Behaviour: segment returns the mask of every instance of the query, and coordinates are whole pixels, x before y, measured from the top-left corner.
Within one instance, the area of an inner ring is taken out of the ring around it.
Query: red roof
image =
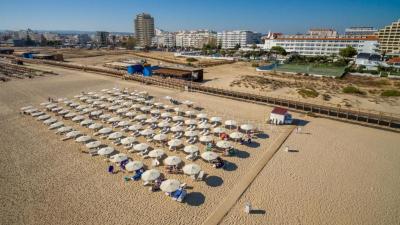
[[[390,59],[386,62],[389,63],[400,63],[400,57],[395,57]]]
[[[288,111],[287,109],[278,107],[275,107],[272,111],[271,113],[282,115],[285,115]]]

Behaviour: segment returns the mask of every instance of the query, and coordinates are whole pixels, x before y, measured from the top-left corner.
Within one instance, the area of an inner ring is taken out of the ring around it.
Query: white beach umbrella
[[[210,122],[215,123],[221,122],[222,120],[222,118],[218,116],[214,116],[210,118]]]
[[[75,141],[79,143],[86,142],[92,139],[92,137],[85,135],[83,136],[78,137]]]
[[[49,127],[50,131],[52,129],[60,128],[58,127],[64,126],[64,123],[60,121],[61,122],[57,122],[50,125]]]
[[[181,126],[173,126],[171,129],[172,132],[181,132],[185,130],[185,128]]]
[[[179,189],[181,183],[180,182],[180,181],[173,179],[169,179],[164,181],[163,181],[160,186],[160,189],[165,192],[173,192]]]
[[[172,120],[176,122],[177,121],[184,121],[184,117],[180,116],[174,116],[173,115]]]
[[[193,125],[197,124],[197,121],[192,119],[188,119],[190,120],[185,120],[185,124],[188,125]]]
[[[173,106],[168,105],[164,105],[163,107],[166,111],[170,111],[172,107]]]
[[[161,121],[163,122],[158,123],[158,127],[163,128],[165,127],[169,127],[170,126],[168,122]]]
[[[72,121],[77,122],[79,122],[85,119],[85,117],[81,115],[78,115],[74,117],[73,116]]]
[[[111,133],[108,137],[108,139],[113,140],[117,139],[122,137],[124,135],[120,132],[113,132],[115,133]]]
[[[37,108],[31,108],[23,111],[26,113],[30,113],[29,114],[39,111]]]
[[[150,99],[152,100],[146,100],[144,103],[147,105],[152,105],[154,102],[154,100]]]
[[[231,147],[232,145],[231,143],[227,141],[221,140],[220,142],[219,140],[216,144],[217,147],[225,149]]]
[[[40,116],[36,119],[39,120],[46,120],[52,117],[49,115],[43,115],[41,116]]]
[[[164,150],[160,149],[155,149],[151,151],[150,151],[148,155],[150,156],[148,157],[157,158],[158,158],[164,155],[165,154]]]
[[[100,123],[94,123],[88,126],[90,127],[87,128],[95,130],[100,129],[104,126]]]
[[[146,171],[142,174],[141,179],[144,181],[153,181],[159,178],[161,174],[159,173],[161,172],[156,169],[151,169]]]
[[[34,108],[34,107],[30,105],[28,106],[26,106],[19,109],[22,111],[23,111]]]
[[[50,110],[57,107],[57,104],[49,104],[45,106],[47,107],[46,108]]]
[[[177,107],[173,109],[175,110],[174,111],[178,113],[183,111],[182,110],[182,109],[178,107]]]
[[[31,116],[33,117],[37,117],[45,114],[45,113],[40,111],[38,112],[32,113]]]
[[[80,122],[81,127],[82,126],[87,126],[94,123],[94,121],[90,119],[86,119]]]
[[[195,145],[188,145],[184,147],[184,152],[189,153],[189,154],[194,153],[199,151],[199,148]]]
[[[180,164],[182,161],[180,157],[176,156],[169,156],[164,160],[164,164],[167,165],[174,166]]]
[[[150,106],[144,106],[139,109],[143,112],[148,112],[152,109],[151,108]]]
[[[71,112],[66,114],[65,113],[64,118],[72,118],[76,116],[78,114]]]
[[[205,143],[210,142],[213,140],[213,137],[211,136],[202,136],[199,138],[200,142],[207,142]]]
[[[100,141],[94,141],[87,143],[85,146],[89,149],[97,148],[98,147],[102,144]]]
[[[88,107],[87,105],[80,105],[76,107],[76,110],[82,110]]]
[[[162,119],[163,118],[167,118],[172,116],[172,114],[168,112],[165,112],[161,114]]]
[[[125,169],[130,172],[132,172],[140,169],[143,168],[143,162],[139,161],[132,161],[128,162],[125,166]]]
[[[139,109],[143,106],[140,104],[135,104],[130,107],[133,109]]]
[[[119,114],[123,114],[129,111],[129,109],[125,108],[121,108],[117,110],[116,113]]]
[[[39,106],[46,106],[52,103],[50,102],[43,102],[39,104],[41,105]],[[21,108],[21,111],[25,111],[23,110],[28,109],[29,106],[26,107]],[[30,106],[30,107],[34,107],[32,106]]]
[[[179,139],[173,139],[169,141],[168,144],[170,147],[177,147],[181,145],[182,145],[182,141]]]
[[[110,114],[103,114],[98,117],[103,120],[107,120],[113,116]]]
[[[57,128],[57,133],[62,133],[60,134],[65,133],[73,130],[74,129],[70,126],[64,126],[66,127],[62,127],[58,129]]]
[[[57,108],[52,108],[51,111],[54,112],[58,112],[64,109],[61,107],[55,107]]]
[[[254,126],[250,124],[242,124],[240,127],[241,129],[247,132],[248,131],[250,131],[254,129]]]
[[[60,111],[56,114],[61,115],[65,115],[69,113],[71,111],[69,110],[65,109]]]
[[[142,128],[142,125],[140,124],[134,124],[130,126],[129,125],[128,130],[132,131],[136,131]]]
[[[164,99],[169,100],[173,99],[172,98],[171,96],[165,96]]]
[[[182,102],[184,104],[188,106],[192,106],[194,103],[192,101],[186,100]]]
[[[213,129],[213,133],[219,134],[224,133],[228,132],[227,131],[225,128],[221,127],[218,127]]]
[[[185,115],[190,117],[195,115],[196,113],[193,111],[189,111],[191,110],[187,111],[186,110]]]
[[[132,106],[134,104],[130,101],[126,101],[121,105],[128,107]]]
[[[110,158],[111,161],[115,163],[119,163],[128,159],[128,156],[126,154],[122,153],[117,153],[119,154],[112,155]]]
[[[189,137],[193,137],[198,135],[198,132],[196,131],[186,131],[185,134],[185,136]]]
[[[74,108],[78,106],[79,106],[79,104],[75,102],[71,102],[73,103],[69,104],[70,107]]]
[[[154,130],[150,129],[144,129],[146,130],[142,130],[140,133],[141,135],[146,136],[150,135],[154,133]]]
[[[103,112],[100,110],[96,110],[98,111],[93,111],[89,114],[92,116],[98,116],[102,114]]]
[[[164,105],[164,104],[160,102],[156,102],[155,104],[154,102],[154,106],[155,106],[159,108],[163,107]]]
[[[80,135],[82,135],[82,132],[80,131],[71,131],[65,134],[67,135],[64,135],[68,138],[74,138]]]
[[[135,151],[139,151],[140,152],[144,151],[150,147],[147,143],[138,143],[140,144],[136,144],[133,148]]]
[[[120,117],[113,117],[107,120],[110,124],[111,123],[117,122],[121,121],[121,118]]]
[[[244,137],[244,134],[239,132],[234,132],[230,134],[229,137],[233,139],[240,139]]]
[[[100,150],[99,149],[97,153],[100,155],[109,155],[114,152],[115,149],[112,147],[109,146],[102,148]]]
[[[160,110],[156,109],[154,109],[149,112],[152,114],[160,114]]]
[[[236,126],[237,122],[233,120],[226,120],[225,123],[226,126],[233,127],[231,126]]]
[[[145,122],[149,124],[155,123],[159,121],[157,120],[159,119],[153,117],[146,119],[146,121]]]
[[[108,127],[106,127],[101,129],[97,132],[100,134],[108,134],[112,132],[113,130],[110,128]]]
[[[137,114],[134,112],[130,111],[126,113],[125,116],[130,117],[131,118],[135,116]]]
[[[167,139],[169,137],[165,134],[158,134],[156,135],[152,138],[156,141],[163,141]]]
[[[131,122],[124,120],[126,121],[122,120],[124,121],[120,121],[117,125],[117,127],[125,127],[131,124],[129,123]]]
[[[192,163],[193,164],[188,164],[183,167],[182,169],[185,174],[190,175],[194,175],[198,174],[201,170],[201,167],[199,165]]]
[[[134,117],[136,118],[133,118],[137,121],[146,120],[147,118],[147,116],[145,114],[141,114]]]
[[[132,136],[124,138],[121,140],[121,144],[126,145],[128,145],[133,143],[137,140],[136,139],[135,137],[130,137]]]
[[[49,125],[54,123],[58,121],[57,120],[56,118],[50,118],[45,120],[42,122],[46,125]]]
[[[206,119],[207,118],[207,114],[203,113],[199,113],[199,115],[198,113],[196,117],[199,119]]]
[[[215,160],[218,156],[218,154],[214,152],[208,151],[204,152],[201,155],[202,158],[208,161],[213,160]]]
[[[206,123],[202,123],[197,127],[200,129],[208,129],[212,126],[211,125]]]

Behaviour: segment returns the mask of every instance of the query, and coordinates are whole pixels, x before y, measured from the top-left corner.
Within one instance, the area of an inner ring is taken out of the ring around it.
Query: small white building
[[[291,124],[292,122],[292,118],[291,114],[289,114],[287,109],[278,107],[275,107],[272,111],[269,118],[269,122],[272,124],[280,124],[278,125],[287,124]]]

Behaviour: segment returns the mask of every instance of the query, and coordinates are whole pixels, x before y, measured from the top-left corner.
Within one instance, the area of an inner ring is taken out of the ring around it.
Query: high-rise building
[[[350,27],[345,29],[345,35],[350,36],[363,36],[374,35],[377,30],[375,28],[371,27]]]
[[[155,35],[154,23],[154,19],[150,14],[142,13],[137,15],[134,21],[135,31],[135,37],[137,40],[138,45],[142,47],[150,46],[152,43],[152,39]]]
[[[237,46],[245,47],[245,46],[253,44],[257,44],[260,43],[261,38],[261,34],[259,33],[255,33],[251,31],[238,30],[236,31],[227,31],[219,32],[218,35],[218,44],[220,44],[223,49],[231,49],[236,47]]]
[[[383,52],[388,53],[400,53],[400,20],[396,21],[398,22],[394,22],[390,25],[386,26],[378,31],[377,33],[379,40],[380,46],[380,50],[383,54]]]
[[[103,31],[97,31],[95,35],[95,38],[94,38],[97,44],[97,45],[102,46],[107,46],[108,44],[108,40],[109,32]]]

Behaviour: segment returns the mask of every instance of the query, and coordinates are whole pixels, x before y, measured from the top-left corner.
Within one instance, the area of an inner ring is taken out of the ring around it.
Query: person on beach
[[[114,174],[114,166],[113,165],[109,165],[108,170],[108,171],[110,174]]]

